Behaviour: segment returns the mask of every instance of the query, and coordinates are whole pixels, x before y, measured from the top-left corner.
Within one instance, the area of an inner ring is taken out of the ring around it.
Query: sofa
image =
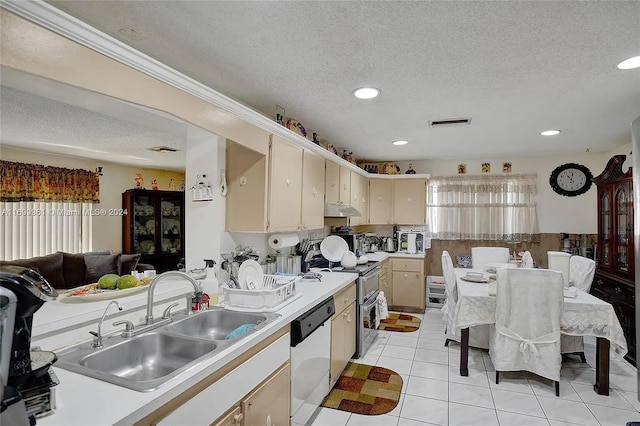
[[[133,271],[142,271],[155,268],[151,265],[138,263],[141,254],[115,254],[107,250],[75,254],[59,251],[55,253],[43,256],[7,261],[0,261],[0,267],[7,265],[16,265],[33,269],[39,272],[55,289],[67,289],[97,282],[103,275],[111,273],[122,275],[129,274]]]

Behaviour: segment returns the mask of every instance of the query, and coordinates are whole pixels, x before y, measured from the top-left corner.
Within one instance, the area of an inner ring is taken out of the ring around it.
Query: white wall
[[[491,174],[502,174],[502,166],[504,162],[511,162],[513,174],[537,173],[538,177],[537,193],[536,200],[538,208],[539,227],[541,233],[597,233],[597,202],[595,184],[587,192],[577,197],[565,197],[554,192],[549,185],[549,177],[551,173],[557,166],[567,163],[577,163],[582,164],[589,168],[594,177],[600,174],[603,170],[611,156],[618,154],[624,154],[628,156],[624,167],[631,166],[630,143],[605,153],[588,153],[560,155],[554,155],[500,158],[480,158],[468,159],[412,161],[413,167],[418,173],[428,173],[434,176],[446,176],[457,175],[457,164],[467,164],[467,174],[481,174],[481,164],[487,162],[491,164]],[[406,172],[409,162],[397,162],[401,170]]]

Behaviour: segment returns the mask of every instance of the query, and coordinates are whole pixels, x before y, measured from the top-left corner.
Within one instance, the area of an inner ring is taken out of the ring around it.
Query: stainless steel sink
[[[200,338],[215,340],[223,340],[232,332],[242,326],[247,324],[255,325],[254,330],[258,328],[276,315],[267,313],[254,313],[238,312],[219,309],[220,310],[208,310],[172,323],[166,327],[166,330],[172,333],[178,333]],[[241,335],[235,338],[242,337]]]
[[[150,391],[216,353],[237,343],[249,334],[241,335],[233,339],[225,339],[227,335],[244,324],[256,324],[255,329],[261,328],[281,315],[273,313],[250,313],[230,311],[215,307],[210,310],[200,312],[189,315],[183,314],[176,315],[172,323],[147,331],[139,330],[140,334],[133,337],[126,338],[119,335],[106,337],[102,348],[95,348],[89,343],[82,344],[60,352],[55,366],[64,369],[138,391]]]

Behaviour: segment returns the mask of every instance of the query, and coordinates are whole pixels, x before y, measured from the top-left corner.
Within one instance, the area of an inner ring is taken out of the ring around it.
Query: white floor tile
[[[311,426],[345,426],[347,423],[351,415],[351,413],[339,410],[332,409],[328,408],[321,408],[319,413],[313,422]]]
[[[522,393],[505,391],[494,389],[491,392],[493,397],[493,401],[497,410],[538,417],[545,417],[544,413],[535,395]]]
[[[488,375],[487,371],[474,369],[472,368],[468,369],[468,376],[461,376],[459,370],[459,365],[453,366],[451,365],[448,367],[449,371],[449,383],[457,383],[484,387],[489,388]]]
[[[555,397],[555,385],[550,380],[539,377],[529,377],[528,380],[535,394],[539,396]],[[561,377],[560,384],[560,394],[559,398],[581,402],[582,401],[571,384],[566,379]]]
[[[610,374],[610,386],[616,389],[627,391],[635,392],[638,388],[637,377],[634,375],[630,375]],[[595,383],[595,381],[591,383]]]
[[[485,366],[485,370],[488,372],[495,372],[495,368],[489,356],[483,356],[483,361]]]
[[[572,423],[562,421],[552,420],[548,419],[550,426],[583,426],[583,425]]]
[[[497,410],[497,415],[500,425],[511,426],[549,426],[549,422],[545,418],[535,417],[509,412],[501,411]]]
[[[387,415],[397,417],[401,416],[400,415],[401,410],[405,395],[403,392],[400,396],[398,403],[394,409],[390,411]],[[407,388],[406,387],[407,383],[406,380],[403,384],[403,387]]]
[[[444,334],[445,329],[446,325],[440,322],[422,322],[420,329],[421,332],[427,330],[438,332]]]
[[[449,426],[476,426],[480,425],[485,426],[498,426],[499,424],[495,410],[473,406],[463,405],[464,404],[449,403]]]
[[[618,392],[622,395],[629,404],[633,406],[636,411],[640,411],[640,402],[638,399],[638,395],[636,392],[632,392],[619,390]]]
[[[449,367],[446,365],[427,362],[414,361],[410,373],[413,376],[439,380],[445,381],[449,380]]]
[[[569,382],[573,383],[594,384],[595,382],[595,369],[571,368],[564,368],[564,366],[561,370],[561,376],[565,377]]]
[[[435,339],[420,337],[417,343],[417,348],[422,349],[438,350],[439,351],[448,352],[448,347],[444,346],[444,339]]]
[[[413,337],[405,336],[406,333],[398,333],[389,337],[387,344],[397,346],[416,348],[418,341],[418,337]]]
[[[403,381],[406,375],[408,377],[411,371],[412,365],[412,361],[400,358],[387,357],[383,355],[378,358],[377,365],[394,371],[399,374],[403,376]]]
[[[470,368],[482,370],[486,370],[486,368],[483,357],[480,353],[474,353],[470,352],[468,356],[468,368]],[[461,356],[459,352],[455,352],[450,350],[449,355],[449,365],[455,366],[459,367],[460,363],[460,356]]]
[[[492,389],[524,393],[533,394],[533,390],[527,378],[524,374],[517,372],[500,372],[500,377],[499,384],[495,384],[495,372],[489,372],[489,384]]]
[[[347,421],[347,426],[396,426],[399,418],[387,415],[366,415],[352,414],[348,422]]]
[[[595,392],[592,385],[585,385],[574,382],[573,387],[583,401],[591,407],[591,404],[607,406],[613,408],[636,411],[632,405],[628,403],[616,389],[610,389],[609,395],[607,396],[600,395]]]
[[[413,360],[416,350],[417,349],[398,346],[395,346],[387,344],[383,349],[381,353],[382,356],[389,357],[399,358],[409,360]]]
[[[422,422],[420,421],[403,418],[399,418],[398,422],[398,426],[425,426],[430,424],[428,423]]]
[[[598,422],[591,412],[584,403],[575,401],[570,401],[554,397],[538,397],[538,399],[546,416],[550,420],[556,420],[586,426],[599,426]]]
[[[415,360],[423,362],[428,362],[446,365],[448,365],[449,361],[449,353],[437,350],[423,349],[415,349]]]
[[[455,383],[449,383],[449,401],[457,403],[475,406],[494,409],[494,404],[491,392],[489,388],[473,386]]]
[[[427,421],[431,424],[446,426],[448,425],[449,402],[409,395],[405,395],[403,405],[400,416],[402,418],[421,421]]]
[[[449,385],[446,381],[442,381],[412,376],[410,376],[405,391],[407,395],[411,395],[435,399],[444,401],[448,401]]]
[[[380,356],[381,355],[375,354],[371,354],[367,352],[362,358],[354,359],[351,360],[352,362],[369,365],[373,365],[373,366],[377,365],[378,360]]]
[[[640,421],[640,413],[633,411],[622,410],[598,405],[591,405],[589,408],[593,414],[602,426],[620,426],[625,424],[630,421]]]

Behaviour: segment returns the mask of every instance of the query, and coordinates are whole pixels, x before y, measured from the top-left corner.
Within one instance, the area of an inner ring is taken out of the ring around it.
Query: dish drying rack
[[[276,311],[303,295],[296,290],[296,283],[303,277],[297,276],[285,276],[264,274],[262,287],[254,290],[231,288],[225,285],[221,286],[223,301],[222,303],[225,309],[241,311],[271,312]]]

